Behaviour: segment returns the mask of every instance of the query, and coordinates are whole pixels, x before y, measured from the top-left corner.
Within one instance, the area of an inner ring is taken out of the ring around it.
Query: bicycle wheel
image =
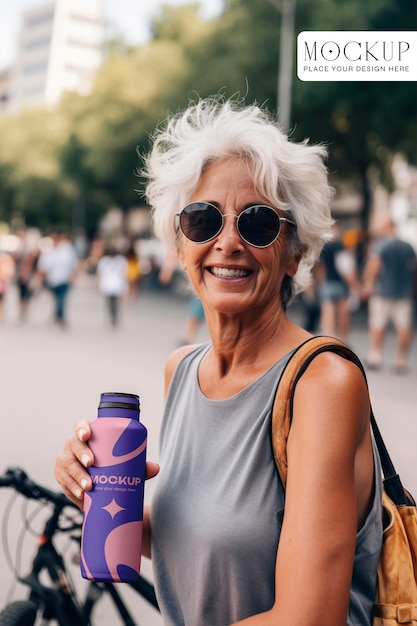
[[[16,601],[6,606],[0,614],[0,626],[33,626],[35,622],[37,612],[37,608],[35,604],[27,600],[25,601]]]

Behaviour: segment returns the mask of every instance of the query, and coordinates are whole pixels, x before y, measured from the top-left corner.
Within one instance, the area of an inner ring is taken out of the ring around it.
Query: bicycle
[[[0,476],[0,487],[9,487],[27,499],[40,501],[39,511],[44,511],[46,507],[53,508],[48,514],[41,533],[38,538],[37,548],[33,557],[29,574],[23,577],[14,570],[15,579],[20,583],[29,587],[28,599],[9,602],[0,614],[0,626],[45,626],[52,623],[62,626],[93,626],[93,610],[100,598],[105,594],[109,596],[125,626],[139,626],[139,622],[135,622],[114,583],[88,581],[86,594],[81,600],[68,571],[68,563],[61,551],[57,548],[55,539],[59,535],[67,535],[71,545],[75,542],[79,550],[81,534],[81,512],[63,493],[52,491],[31,480],[23,469],[16,467],[7,469],[4,475]],[[149,603],[157,612],[159,609],[153,586],[145,577],[141,576],[136,582],[126,584]],[[7,517],[7,512],[3,517],[3,547],[6,553]],[[25,517],[25,532],[31,531],[32,517]],[[9,553],[9,565],[15,569]]]

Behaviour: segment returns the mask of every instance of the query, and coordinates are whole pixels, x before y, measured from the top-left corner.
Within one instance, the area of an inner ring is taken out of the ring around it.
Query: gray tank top
[[[187,355],[177,367],[170,385],[161,433],[160,450],[160,469],[151,509],[152,537],[152,557],[158,598],[166,626],[225,626],[241,619],[270,609],[274,602],[274,571],[285,497],[272,454],[270,434],[271,411],[277,382],[290,355],[284,357],[258,379],[240,392],[226,400],[211,400],[203,395],[198,385],[198,365],[209,346],[205,344]],[[374,503],[366,522],[358,533],[348,622],[348,626],[370,626],[376,579],[376,569],[381,543],[381,479],[379,463],[377,459]]]

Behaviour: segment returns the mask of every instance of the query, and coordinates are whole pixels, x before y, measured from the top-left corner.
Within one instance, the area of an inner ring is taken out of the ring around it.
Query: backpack
[[[417,510],[415,501],[408,491],[403,488],[401,480],[394,467],[370,406],[370,420],[375,441],[377,445],[383,472],[382,506],[383,526],[383,536],[382,547],[377,570],[377,585],[374,609],[373,626],[417,626]],[[315,356],[325,351],[334,352],[356,364],[361,370],[366,380],[365,372],[359,358],[341,341],[332,337],[318,336],[309,339],[297,348],[288,362],[281,376],[276,393],[272,414],[272,447],[278,472],[285,489],[287,470],[286,445],[291,423],[293,404],[293,397],[296,384]]]

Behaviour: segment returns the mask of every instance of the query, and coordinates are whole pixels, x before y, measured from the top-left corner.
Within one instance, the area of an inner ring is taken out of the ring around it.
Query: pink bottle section
[[[136,417],[100,417],[92,422],[92,436],[89,443],[94,455],[94,464],[89,470],[93,483],[93,490],[85,495],[81,555],[81,570],[82,576],[91,580],[117,582],[132,582],[138,578],[140,570],[143,514],[143,502],[146,458],[146,429]],[[106,413],[122,414],[123,410],[116,407],[105,409]],[[127,413],[132,414],[130,408]]]

